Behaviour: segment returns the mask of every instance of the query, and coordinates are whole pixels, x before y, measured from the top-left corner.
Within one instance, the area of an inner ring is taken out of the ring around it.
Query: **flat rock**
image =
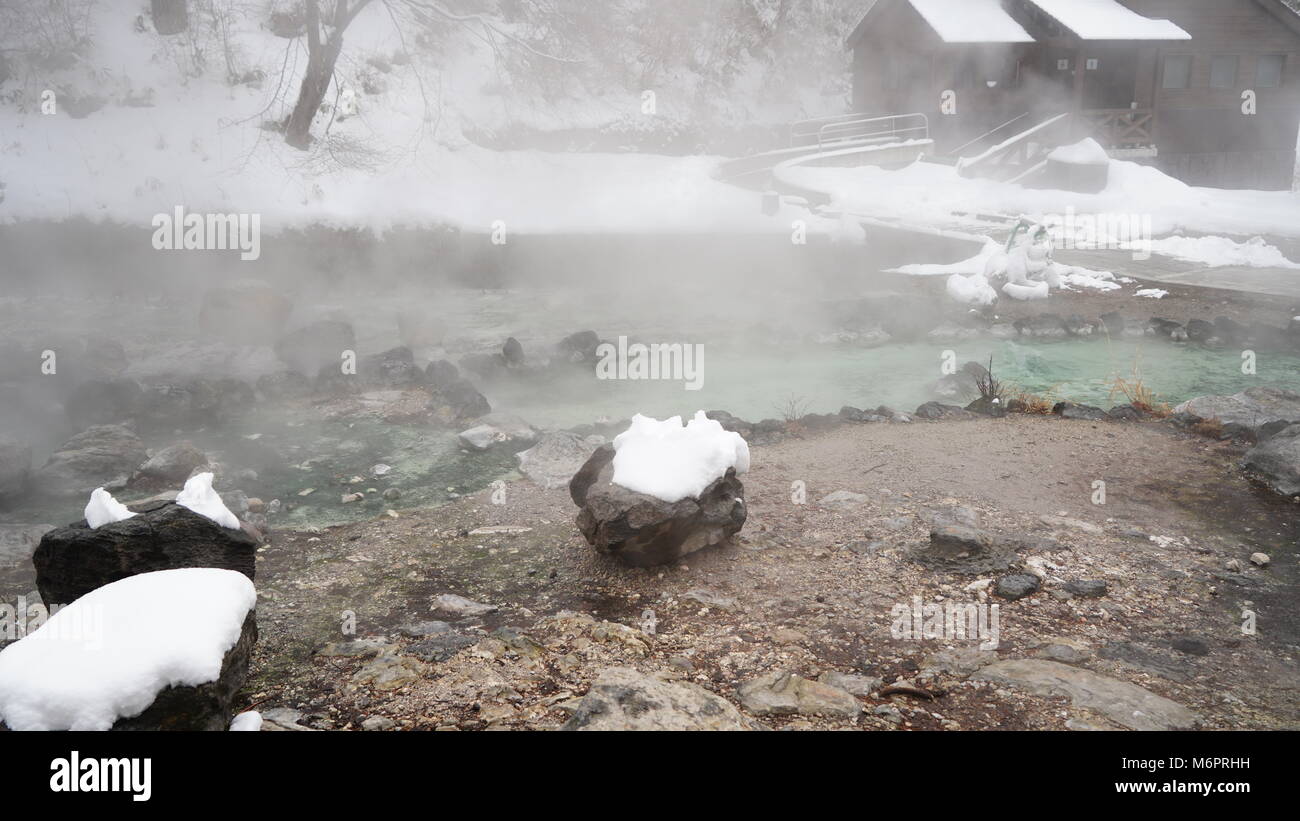
[[[1065,696],[1070,698],[1075,707],[1091,710],[1125,727],[1135,730],[1167,730],[1192,729],[1199,724],[1199,717],[1184,706],[1130,683],[1107,677],[1091,671],[1044,659],[1017,659],[995,662],[972,676],[976,680],[985,680],[1019,688],[1040,696]]]
[[[818,501],[819,505],[839,510],[852,510],[862,506],[868,499],[867,495],[845,490],[840,490],[827,494]]]
[[[1246,453],[1242,461],[1242,467],[1265,483],[1276,492],[1286,496],[1300,495],[1300,424],[1291,424],[1258,444]]]
[[[561,729],[570,731],[643,730],[693,731],[698,730],[748,730],[763,729],[762,725],[745,716],[726,700],[694,684],[664,681],[628,668],[617,667],[602,670],[588,692],[578,704],[572,716]]]
[[[544,434],[533,447],[516,454],[520,471],[534,482],[548,489],[567,486],[596,448],[586,438],[570,432],[560,431]]]
[[[431,610],[457,617],[481,616],[494,612],[499,609],[496,605],[477,602],[455,594],[441,594],[433,598]]]
[[[806,679],[796,674],[784,671],[775,671],[746,682],[737,689],[742,706],[750,712],[759,715],[816,715],[845,718],[852,718],[861,712],[861,705],[851,693],[830,684]]]
[[[1281,420],[1293,423],[1300,423],[1300,393],[1278,386],[1260,385],[1230,396],[1212,395],[1197,397],[1180,404],[1174,408],[1174,413],[1187,413],[1202,419],[1215,419],[1225,426],[1235,425],[1257,433],[1261,426]]]

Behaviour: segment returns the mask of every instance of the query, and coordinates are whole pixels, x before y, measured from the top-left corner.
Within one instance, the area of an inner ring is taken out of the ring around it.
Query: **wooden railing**
[[[1103,109],[1085,110],[1079,113],[1081,120],[1092,133],[1093,137],[1106,148],[1142,147],[1152,145],[1155,119],[1154,111],[1150,109]]]

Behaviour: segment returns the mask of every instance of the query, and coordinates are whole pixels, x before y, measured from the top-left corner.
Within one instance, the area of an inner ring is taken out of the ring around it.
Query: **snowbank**
[[[212,486],[213,474],[209,472],[197,474],[189,478],[176,498],[176,503],[212,520],[222,527],[236,530],[241,529],[240,521],[225,505]]]
[[[747,443],[739,434],[724,430],[719,422],[707,418],[704,411],[698,411],[690,422],[683,426],[681,417],[677,416],[661,421],[638,414],[633,417],[629,429],[614,438],[613,483],[633,491],[650,495],[670,503],[689,497],[698,497],[708,485],[734,467],[737,473],[748,472],[750,458]]]
[[[1255,237],[1243,243],[1222,236],[1209,236],[1193,237],[1174,236],[1152,241],[1149,248],[1154,253],[1188,261],[1202,263],[1211,267],[1238,266],[1300,269],[1300,264],[1287,259],[1277,247],[1270,245],[1261,237]]]
[[[1058,147],[1048,154],[1048,160],[1073,165],[1108,165],[1110,159],[1104,148],[1092,138],[1086,138],[1076,143]]]
[[[254,584],[240,572],[210,568],[188,568],[152,572],[129,577],[91,591],[51,616],[39,629],[0,652],[0,718],[13,730],[108,730],[117,719],[139,716],[167,686],[193,686],[218,680],[224,656],[238,640],[246,616],[256,603]]]
[[[993,180],[961,177],[952,166],[920,161],[895,171],[872,167],[842,168],[793,167],[785,171],[785,182],[829,195],[832,208],[853,214],[934,226],[959,226],[978,223],[961,215],[998,213],[1024,216],[1044,224],[1053,216],[1058,224],[1071,209],[1078,215],[1149,216],[1153,235],[1160,236],[1185,231],[1208,234],[1300,236],[1300,192],[1233,190],[1192,187],[1149,166],[1111,159],[1106,189],[1092,194],[1028,188]]]
[[[234,717],[229,728],[230,731],[240,731],[255,732],[260,731],[263,723],[263,719],[259,711],[248,711],[239,714]]]
[[[94,529],[106,524],[131,518],[136,515],[101,487],[93,490],[90,499],[84,510],[84,516],[89,526]]]

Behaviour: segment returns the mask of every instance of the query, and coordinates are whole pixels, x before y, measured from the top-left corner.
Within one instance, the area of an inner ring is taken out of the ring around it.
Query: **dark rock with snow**
[[[1212,339],[1216,338],[1215,326],[1211,322],[1200,319],[1191,319],[1186,324],[1187,337],[1191,341],[1204,343]]]
[[[1300,424],[1291,424],[1280,431],[1270,435],[1246,453],[1242,463],[1243,468],[1266,484],[1275,491],[1286,496],[1300,495]]]
[[[349,322],[338,319],[325,319],[310,323],[287,334],[275,346],[277,356],[295,372],[308,376],[318,374],[323,367],[340,364],[344,351],[356,349],[355,331]]]
[[[36,482],[42,492],[53,495],[87,495],[97,487],[121,487],[149,457],[143,444],[133,431],[121,425],[98,425],[87,429],[63,443],[36,474]]]
[[[90,591],[119,579],[152,571],[190,567],[209,567],[234,570],[254,580],[257,540],[244,530],[224,528],[211,520],[173,502],[160,501],[139,505],[137,516],[92,529],[84,521],[45,532],[33,556],[37,587],[46,603],[67,604]]]
[[[255,344],[273,344],[283,333],[285,323],[292,309],[292,303],[268,283],[253,279],[240,279],[215,286],[204,293],[199,315],[199,330],[204,337],[219,339],[242,345]]]
[[[223,732],[227,730],[235,713],[236,695],[246,682],[249,664],[258,635],[255,613],[250,611],[244,621],[239,638],[224,656],[218,677],[214,681],[195,686],[184,685],[167,687],[157,694],[150,706],[136,717],[118,719],[111,729],[115,731],[198,731]]]
[[[196,469],[208,466],[209,462],[206,454],[188,441],[183,441],[162,449],[149,458],[139,469],[139,476],[146,479],[173,483],[182,482],[190,477]]]
[[[1096,407],[1067,401],[1068,402],[1058,402],[1053,408],[1053,413],[1066,419],[1096,421],[1103,421],[1111,419],[1106,411]]]
[[[132,419],[140,409],[144,400],[143,390],[134,380],[114,378],[110,379],[92,379],[77,386],[64,402],[64,409],[70,422],[79,427],[87,427],[91,425],[123,422]]]
[[[1006,416],[1007,412],[1007,407],[1000,397],[980,396],[966,406],[965,410],[976,414],[998,418]]]
[[[1073,314],[1065,319],[1063,324],[1066,331],[1070,336],[1084,337],[1091,336],[1095,329],[1096,325],[1077,314]]]
[[[733,468],[708,485],[698,497],[689,497],[670,503],[649,495],[635,492],[612,483],[614,447],[607,445],[597,449],[575,474],[569,484],[570,496],[581,509],[575,522],[587,541],[600,552],[615,556],[632,566],[647,566],[667,563],[709,546],[722,543],[741,530],[747,517],[743,487]]]
[[[7,436],[0,436],[0,504],[18,498],[27,492],[31,478],[31,448],[15,439]]]

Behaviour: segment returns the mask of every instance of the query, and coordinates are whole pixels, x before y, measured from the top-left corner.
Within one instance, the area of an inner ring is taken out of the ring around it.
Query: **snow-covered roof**
[[[868,28],[871,20],[894,2],[904,2],[911,5],[942,41],[949,43],[1030,43],[1035,40],[1002,6],[1001,0],[873,0],[845,42],[850,49]]]
[[[1034,38],[1002,7],[1000,0],[907,0],[945,43],[1025,43],[1034,42]]]
[[[1115,0],[1028,0],[1033,4],[1083,40],[1191,40],[1191,35],[1169,20],[1144,17],[1125,7]]]

